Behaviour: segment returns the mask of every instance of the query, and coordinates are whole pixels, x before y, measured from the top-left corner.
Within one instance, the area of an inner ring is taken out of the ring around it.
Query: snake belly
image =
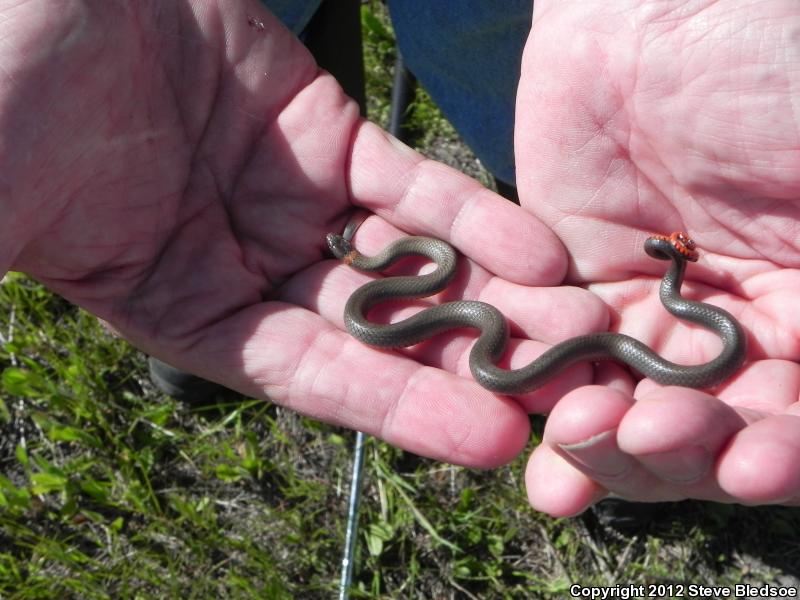
[[[664,359],[643,343],[625,334],[602,332],[574,337],[553,346],[526,366],[516,369],[504,369],[496,365],[505,352],[509,336],[508,322],[496,307],[481,301],[455,301],[433,306],[397,323],[381,324],[370,321],[366,316],[371,308],[384,301],[422,298],[435,294],[447,287],[456,272],[457,254],[448,243],[429,237],[408,237],[399,239],[374,256],[366,256],[358,252],[349,241],[337,234],[327,234],[328,245],[335,256],[358,270],[378,273],[406,256],[425,256],[438,266],[432,273],[416,276],[389,277],[370,282],[357,289],[348,299],[344,313],[345,326],[353,337],[368,345],[383,348],[398,348],[414,345],[445,331],[465,327],[476,328],[480,334],[470,353],[469,364],[474,378],[482,387],[498,393],[519,394],[535,390],[572,365],[581,361],[616,360],[661,384],[698,388],[712,387],[728,379],[743,363],[746,352],[746,336],[736,319],[725,310],[708,304],[685,299],[680,294],[687,258],[686,251],[678,248],[670,237],[654,236],[645,241],[645,251],[654,258],[672,261],[660,285],[660,299],[665,308],[676,317],[698,324],[715,332],[722,339],[723,349],[714,359],[699,365],[680,365]]]

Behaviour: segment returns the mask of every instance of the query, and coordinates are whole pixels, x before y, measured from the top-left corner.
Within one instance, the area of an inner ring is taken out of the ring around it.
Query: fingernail
[[[634,463],[633,459],[619,450],[616,441],[616,429],[606,431],[574,444],[558,444],[560,449],[582,467],[587,473],[606,478],[621,478],[630,472]]]
[[[667,481],[680,484],[693,483],[706,475],[713,463],[713,457],[707,449],[701,446],[690,446],[674,451],[641,455],[637,457],[646,468],[661,478]]]

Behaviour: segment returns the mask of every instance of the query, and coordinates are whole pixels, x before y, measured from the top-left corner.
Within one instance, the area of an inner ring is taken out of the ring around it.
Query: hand
[[[800,497],[800,314],[796,309],[800,294],[800,122],[797,95],[800,83],[799,5],[779,0],[742,4],[732,0],[668,3],[639,0],[612,3],[537,0],[531,37],[526,48],[518,97],[516,151],[519,189],[523,205],[555,230],[573,258],[567,281],[587,285],[618,315],[613,328],[635,336],[669,359],[686,364],[704,362],[718,353],[719,344],[712,334],[669,317],[657,303],[658,265],[640,251],[646,233],[686,230],[703,250],[699,264],[689,267],[684,294],[729,309],[750,333],[748,363],[738,376],[712,393],[680,388],[663,388],[645,380],[635,384],[615,366],[605,367],[599,378],[611,386],[577,389],[560,402],[549,417],[543,442],[530,458],[526,478],[532,506],[554,515],[573,515],[610,493],[645,501],[699,498],[725,502],[794,504]]]
[[[109,2],[105,0],[73,2],[53,13],[51,1],[0,2],[3,48],[0,52],[0,145],[3,151],[4,219],[0,225],[0,268],[27,271],[55,291],[101,317],[139,348],[174,365],[250,395],[271,400],[314,417],[372,433],[416,453],[485,468],[512,459],[528,441],[528,415],[517,403],[482,390],[469,378],[465,357],[472,339],[464,331],[436,351],[431,344],[404,355],[373,350],[353,340],[341,328],[345,298],[366,278],[325,256],[325,233],[342,229],[357,204],[375,213],[359,232],[356,242],[368,253],[402,231],[447,239],[478,262],[464,266],[466,295],[534,301],[545,315],[560,314],[550,305],[558,301],[583,308],[584,321],[567,325],[582,330],[605,328],[605,308],[586,291],[554,289],[547,294],[519,284],[559,284],[567,261],[559,241],[535,218],[450,169],[426,160],[358,117],[358,110],[329,75],[319,71],[307,51],[255,1],[229,2]],[[520,321],[523,329],[538,317],[535,312]]]

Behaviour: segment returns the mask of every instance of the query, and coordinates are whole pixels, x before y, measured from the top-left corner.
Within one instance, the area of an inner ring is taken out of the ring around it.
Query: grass
[[[336,594],[345,525],[352,433],[324,425],[262,402],[230,396],[201,407],[179,402],[161,395],[148,381],[145,357],[110,334],[96,320],[21,275],[10,274],[0,288],[0,598],[20,600],[62,598],[330,598]],[[688,503],[666,505],[657,518],[631,536],[621,536],[591,516],[554,520],[530,510],[521,485],[524,457],[500,470],[481,472],[445,465],[408,454],[369,439],[353,598],[567,598],[570,585],[663,585],[653,590],[669,597],[669,584],[733,585],[798,584],[800,516],[794,508],[754,508]],[[366,6],[364,20],[373,113],[378,121],[386,117],[385,95],[393,53],[391,31],[379,2]],[[423,149],[455,135],[421,92],[411,112]]]

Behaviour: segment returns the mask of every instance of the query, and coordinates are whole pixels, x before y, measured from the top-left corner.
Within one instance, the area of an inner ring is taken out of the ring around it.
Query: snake
[[[724,309],[705,303],[682,298],[680,291],[688,262],[697,262],[699,254],[695,241],[681,231],[669,235],[652,235],[644,241],[644,250],[650,257],[671,262],[660,284],[659,296],[664,307],[674,316],[709,329],[722,340],[722,349],[715,358],[699,365],[680,365],[663,358],[642,342],[628,335],[612,332],[591,333],[570,338],[554,345],[527,365],[516,369],[505,369],[496,365],[505,353],[509,337],[509,328],[506,318],[495,306],[481,301],[460,300],[434,305],[398,322],[386,324],[370,321],[367,315],[372,308],[383,302],[424,298],[442,291],[451,283],[456,271],[458,254],[449,243],[431,237],[411,236],[397,239],[373,257],[360,253],[349,239],[332,232],[326,236],[328,247],[335,257],[359,271],[378,274],[406,256],[424,256],[437,265],[433,272],[415,276],[391,276],[371,281],[356,289],[347,300],[344,311],[344,322],[349,334],[366,345],[379,348],[396,349],[412,346],[447,331],[459,328],[473,328],[481,331],[469,354],[469,368],[476,382],[492,392],[504,394],[523,394],[537,389],[577,362],[610,360],[617,361],[660,384],[696,388],[711,388],[724,382],[742,366],[746,353],[746,335],[737,320]]]

